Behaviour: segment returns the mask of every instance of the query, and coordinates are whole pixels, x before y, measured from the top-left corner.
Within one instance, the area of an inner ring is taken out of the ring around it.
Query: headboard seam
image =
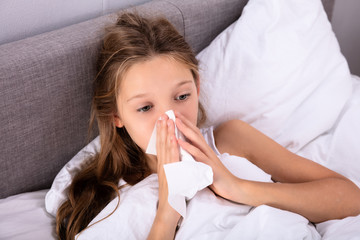
[[[183,36],[185,39],[185,32],[186,34],[185,27],[185,20],[184,15],[182,11],[178,6],[171,2],[166,0],[163,0],[163,1],[168,3],[172,5],[177,9],[178,9],[180,13],[182,18],[183,30]]]

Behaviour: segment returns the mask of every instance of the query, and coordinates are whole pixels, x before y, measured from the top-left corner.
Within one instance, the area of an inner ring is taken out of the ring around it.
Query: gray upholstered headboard
[[[95,63],[104,26],[116,20],[116,15],[102,17],[51,32],[8,44],[0,45],[0,147],[0,198],[23,192],[49,188],[55,176],[64,164],[86,144],[90,106],[92,81],[95,75]],[[205,0],[201,1],[185,0],[161,0],[149,2],[136,8],[138,12],[153,15],[163,15],[169,19],[185,37],[196,53],[210,43],[213,38],[239,17],[248,0]],[[325,8],[330,19],[334,0],[323,0]]]

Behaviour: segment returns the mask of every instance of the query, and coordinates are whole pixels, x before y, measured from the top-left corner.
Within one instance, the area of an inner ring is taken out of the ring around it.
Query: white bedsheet
[[[177,239],[262,239],[319,239],[319,233],[325,239],[331,240],[346,239],[360,239],[360,216],[350,217],[340,220],[332,220],[316,225],[317,232],[302,216],[266,206],[254,208],[229,202],[214,196],[210,190],[204,189],[195,196],[188,205],[189,213],[177,234]],[[360,78],[353,76],[354,91],[352,96],[333,129],[315,139],[298,152],[299,153],[343,174],[360,186],[360,148],[358,147],[360,131]],[[121,207],[112,216],[88,229],[80,235],[79,239],[104,239],[106,233],[109,240],[113,232],[120,231],[121,235],[113,236],[114,239],[123,239],[126,235],[138,239],[144,239],[155,215],[157,187],[153,185],[157,181],[156,175],[152,175],[143,182],[146,186],[145,188],[124,189]],[[46,213],[44,201],[46,190],[34,192],[26,193],[0,200],[0,239],[55,239],[53,232],[55,219]],[[112,209],[114,202],[108,205],[98,217],[105,216],[107,211]],[[125,192],[134,192],[127,197]],[[118,224],[121,219],[123,224]]]
[[[53,232],[55,228],[55,218],[46,212],[45,207],[45,197],[47,190],[42,190],[33,192],[25,193],[13,196],[0,200],[0,239],[3,240],[35,240],[33,239],[46,240],[55,239]]]

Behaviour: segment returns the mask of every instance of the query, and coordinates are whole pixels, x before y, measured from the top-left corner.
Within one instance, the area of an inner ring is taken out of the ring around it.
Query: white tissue
[[[213,173],[211,167],[203,163],[195,161],[193,157],[186,151],[181,146],[179,150],[180,154],[180,160],[181,161],[164,165],[164,169],[168,185],[168,200],[170,205],[180,214],[185,218],[186,216],[186,201],[192,198],[200,190],[212,184],[213,180]],[[156,124],[147,147],[146,153],[156,155]],[[179,131],[175,124],[175,135],[177,139],[179,138],[185,141],[183,134]],[[175,121],[175,116],[173,111],[169,109],[166,113],[171,120]]]

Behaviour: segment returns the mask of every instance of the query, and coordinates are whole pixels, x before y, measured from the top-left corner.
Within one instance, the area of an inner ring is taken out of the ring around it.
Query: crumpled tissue
[[[165,164],[164,169],[168,185],[168,200],[170,205],[184,218],[186,217],[186,201],[192,198],[197,192],[213,183],[213,172],[210,166],[197,161],[186,151],[181,147],[179,147],[180,161],[173,163]],[[156,155],[156,123],[147,147],[146,153]],[[176,138],[186,141],[184,136],[177,128],[175,123],[175,134]],[[175,121],[175,115],[172,109],[166,112],[166,113],[171,120]]]

